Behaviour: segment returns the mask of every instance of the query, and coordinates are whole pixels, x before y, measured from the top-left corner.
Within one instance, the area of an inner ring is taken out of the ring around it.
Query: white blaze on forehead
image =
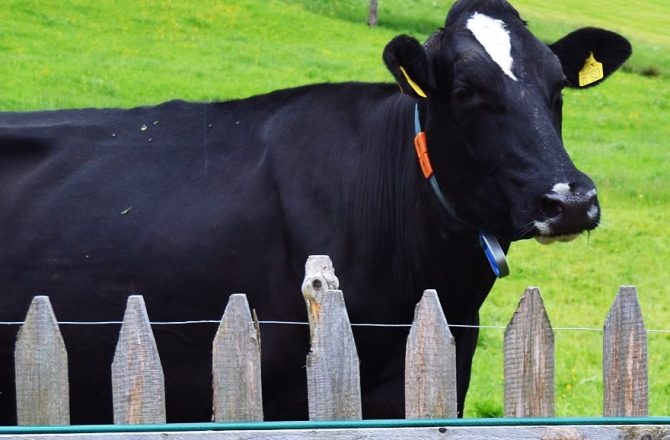
[[[475,12],[467,22],[467,27],[473,34],[477,40],[484,48],[492,59],[500,66],[504,73],[517,82],[517,79],[511,69],[513,63],[513,59],[511,55],[511,45],[510,34],[506,29],[505,23],[503,21]]]

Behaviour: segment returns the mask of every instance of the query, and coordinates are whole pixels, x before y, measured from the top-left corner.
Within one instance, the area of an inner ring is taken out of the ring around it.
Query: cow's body
[[[568,224],[543,219],[534,231],[530,216],[516,230],[495,216],[503,200],[495,200],[491,219],[481,220],[486,190],[473,187],[471,193],[479,209],[467,210],[468,174],[477,164],[445,163],[453,158],[464,158],[466,150],[450,153],[432,151],[443,190],[459,214],[458,219],[443,210],[419,168],[413,145],[416,96],[399,93],[396,85],[352,83],[303,87],[238,101],[204,104],[177,102],[128,110],[76,110],[0,115],[0,321],[22,320],[33,294],[49,294],[58,319],[75,321],[120,320],[128,294],[143,294],[152,321],[220,319],[228,294],[244,291],[260,320],[305,321],[306,313],[300,290],[305,260],[309,254],[328,254],[332,257],[352,322],[410,323],[417,300],[425,288],[437,289],[450,324],[477,324],[479,308],[495,278],[478,243],[478,227],[496,233],[505,250],[514,238],[571,233],[595,227],[595,195],[581,203],[591,209],[588,218]],[[166,377],[168,417],[170,421],[201,421],[211,417],[211,346],[215,325],[154,327]],[[111,422],[111,407],[109,370],[119,326],[62,327],[70,358],[73,423]],[[304,358],[308,350],[308,330],[303,326],[262,325],[261,330],[266,418],[306,419]],[[365,417],[403,417],[402,367],[406,329],[355,329],[362,372]],[[0,343],[0,416],[5,423],[12,423],[14,392],[11,377],[15,328],[3,328]],[[444,104],[430,99],[418,101],[429,144],[457,149],[464,139],[440,131],[436,116]],[[460,406],[464,401],[477,330],[456,328]],[[556,181],[540,189],[542,211],[550,211],[554,219],[570,207]],[[556,165],[576,185],[588,186],[562,152]],[[488,168],[480,180],[496,185],[497,174]],[[560,141],[560,123],[552,137]],[[501,188],[499,197],[509,197]]]
[[[306,312],[300,289],[307,255],[325,253],[333,257],[353,322],[410,323],[418,296],[429,287],[465,297],[447,307],[450,322],[470,322],[494,279],[475,240],[468,240],[456,259],[454,244],[444,246],[427,208],[412,146],[413,100],[397,93],[397,86],[350,84],[305,87],[241,101],[218,104],[167,103],[157,107],[124,110],[80,110],[2,115],[3,155],[0,167],[2,246],[0,277],[3,281],[2,320],[17,320],[24,316],[32,294],[49,294],[59,320],[78,321],[120,320],[128,293],[144,294],[152,321],[219,319],[229,293],[245,292],[261,320],[306,321]],[[168,409],[174,420],[206,420],[211,412],[209,351],[215,329],[214,325],[155,327],[168,385]],[[267,396],[274,395],[284,417],[304,419],[304,364],[309,345],[306,327],[262,326]],[[71,359],[74,414],[109,406],[109,398],[88,392],[92,387],[80,380],[89,368],[106,383],[118,327],[63,327]],[[401,372],[402,342],[407,330],[356,330],[364,375],[371,365]],[[15,328],[3,337],[3,363],[11,362]],[[386,390],[379,403],[367,409],[366,416],[384,415]],[[347,111],[323,114],[312,111],[318,104],[334,110],[346,103]],[[3,381],[6,406],[14,399],[10,381]],[[439,262],[433,274],[421,269],[430,260]],[[422,242],[435,243],[435,251],[425,251]],[[402,417],[402,406],[395,402],[394,416]],[[379,372],[369,375],[375,384]],[[269,405],[268,417],[277,414]]]

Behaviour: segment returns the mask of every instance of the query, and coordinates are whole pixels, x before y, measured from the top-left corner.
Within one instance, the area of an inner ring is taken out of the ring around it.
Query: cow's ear
[[[583,28],[571,33],[549,46],[552,51],[557,55],[561,62],[564,73],[568,79],[571,87],[582,88],[598,84],[616,70],[628,59],[632,52],[632,48],[627,39],[616,33],[602,29],[594,28]]]
[[[387,44],[383,53],[383,58],[386,65],[397,81],[403,93],[416,97],[426,98],[434,89],[428,56],[423,46],[415,39],[406,35],[397,36]]]

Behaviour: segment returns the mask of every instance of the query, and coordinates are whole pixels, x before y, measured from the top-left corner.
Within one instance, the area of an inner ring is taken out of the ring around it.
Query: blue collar
[[[424,176],[428,181],[434,192],[442,208],[452,217],[461,223],[471,228],[476,229],[464,221],[460,219],[453,208],[449,203],[441,190],[431,166],[428,154],[426,138],[425,134],[422,130],[420,121],[418,103],[415,106],[414,116],[415,134],[415,147]],[[506,277],[509,273],[509,269],[504,252],[497,239],[493,234],[479,230],[479,237],[480,244],[495,275],[499,278]]]

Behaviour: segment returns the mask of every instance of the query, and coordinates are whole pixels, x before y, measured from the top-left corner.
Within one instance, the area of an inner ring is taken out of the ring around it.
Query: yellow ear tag
[[[423,90],[411,79],[405,70],[402,66],[399,66],[401,71],[408,83],[412,88],[419,96],[423,98],[427,98],[427,96]]]
[[[579,73],[579,86],[582,87],[593,83],[603,78],[604,76],[603,65],[594,58],[593,52],[591,52],[588,58],[587,58],[583,67]]]

